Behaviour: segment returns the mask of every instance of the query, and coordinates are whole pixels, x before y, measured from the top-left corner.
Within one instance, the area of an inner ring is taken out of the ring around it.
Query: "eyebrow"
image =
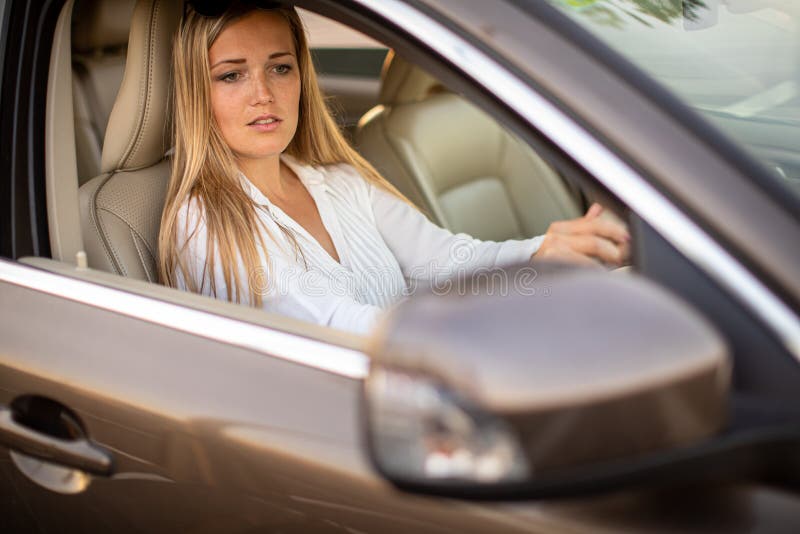
[[[221,60],[210,67],[213,69],[220,65],[227,63],[238,64],[242,64],[247,62],[244,58],[239,58],[235,59],[229,59]],[[277,52],[272,54],[267,58],[270,60],[281,57],[286,56],[293,56],[292,52],[285,51],[283,52]]]

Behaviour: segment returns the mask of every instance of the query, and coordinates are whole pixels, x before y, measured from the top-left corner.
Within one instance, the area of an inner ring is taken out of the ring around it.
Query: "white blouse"
[[[454,277],[526,262],[538,249],[544,236],[502,242],[482,241],[463,234],[453,234],[429,221],[423,214],[395,196],[368,182],[350,165],[342,164],[318,167],[304,165],[284,154],[281,160],[293,170],[314,199],[323,223],[331,238],[341,261],[337,262],[305,229],[274,204],[242,175],[242,185],[254,202],[263,208],[257,214],[269,233],[264,235],[267,251],[261,250],[262,268],[258,273],[245,273],[242,266],[239,275],[249,283],[240,301],[247,302],[251,291],[261,291],[264,310],[356,333],[367,333],[374,325],[381,312],[422,287],[436,289],[453,287],[446,282]],[[184,252],[191,275],[203,294],[227,299],[227,291],[220,262],[216,258],[214,273],[206,272],[206,251],[207,231],[200,204],[191,201],[180,208],[178,224],[178,245],[187,244]],[[182,277],[177,273],[179,287],[187,289]],[[216,291],[210,288],[213,275]],[[286,234],[294,235],[295,245]]]

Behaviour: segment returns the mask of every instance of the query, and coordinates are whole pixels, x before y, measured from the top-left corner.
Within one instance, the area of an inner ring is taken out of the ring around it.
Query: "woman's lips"
[[[249,127],[258,132],[269,132],[273,131],[278,128],[282,121],[274,117],[270,117],[268,118],[261,118],[254,121],[248,124],[248,128]]]

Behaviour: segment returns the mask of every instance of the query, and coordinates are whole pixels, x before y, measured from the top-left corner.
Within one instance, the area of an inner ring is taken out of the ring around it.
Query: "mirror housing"
[[[536,286],[500,295],[487,285],[475,284],[461,295],[415,295],[390,313],[370,341],[371,369],[365,384],[367,441],[375,468],[396,485],[428,493],[457,496],[472,492],[492,496],[492,488],[513,488],[539,481],[552,485],[562,477],[699,443],[718,432],[726,423],[732,366],[724,340],[703,316],[665,290],[642,277],[574,269],[536,279]]]

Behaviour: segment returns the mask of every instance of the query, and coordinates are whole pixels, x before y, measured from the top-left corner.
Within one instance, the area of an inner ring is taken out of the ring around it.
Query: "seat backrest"
[[[102,150],[101,173],[79,189],[82,233],[88,261],[90,267],[144,280],[156,281],[157,240],[170,169],[165,153],[170,144],[168,117],[169,77],[171,62],[171,41],[180,19],[183,3],[158,0],[139,0],[132,14],[127,54],[123,79],[108,122]]]
[[[379,105],[362,117],[356,136],[356,144],[363,155],[411,200],[428,212],[432,219],[454,232],[464,232],[481,239],[500,240],[527,237],[544,233],[551,221],[579,216],[579,202],[560,176],[523,142],[504,130],[496,121],[458,95],[447,90],[436,79],[395,55],[385,70]]]
[[[73,90],[76,148],[79,183],[84,183],[100,173],[102,142],[104,137],[109,116],[123,76],[131,15],[135,2],[131,0],[79,0],[74,7],[72,20],[72,44]]]

